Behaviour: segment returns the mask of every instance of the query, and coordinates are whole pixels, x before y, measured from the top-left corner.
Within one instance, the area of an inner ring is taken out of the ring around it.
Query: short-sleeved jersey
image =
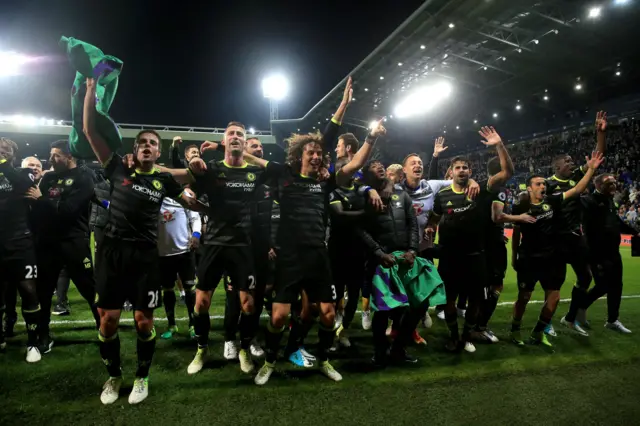
[[[562,233],[580,232],[582,220],[582,209],[579,197],[572,197],[564,202],[558,231]],[[573,171],[570,179],[561,179],[554,175],[546,180],[547,190],[547,194],[557,194],[566,192],[575,187],[580,180],[584,177],[586,168],[580,167]]]
[[[561,214],[564,207],[564,193],[547,195],[542,202],[537,204],[529,203],[515,204],[513,215],[526,214],[536,218],[536,223],[523,223],[518,225],[520,229],[521,237],[521,241],[518,251],[519,257],[546,257],[551,256],[556,252],[558,238],[559,228],[562,224]]]
[[[320,182],[315,178],[294,173],[290,166],[276,163],[268,162],[266,170],[268,179],[277,179],[280,208],[281,225],[278,231],[276,245],[281,248],[302,246],[325,247],[326,230],[328,217],[329,194],[336,189],[336,173],[331,173],[329,179]]]
[[[359,239],[355,232],[358,221],[353,217],[347,217],[336,214],[331,214],[331,221],[330,240],[348,243],[347,247],[351,247],[355,242],[359,242]],[[343,212],[353,212],[364,211],[365,204],[365,200],[363,195],[359,193],[355,185],[350,187],[339,187],[330,194],[330,204],[341,204]]]
[[[9,165],[4,165],[0,170],[0,244],[16,239],[24,237],[31,234],[31,230],[29,224],[29,202],[24,198],[24,194],[29,187],[34,186],[34,173],[29,169],[16,169]]]
[[[197,187],[208,196],[209,206],[207,210],[208,222],[205,234],[202,238],[202,243],[206,245],[247,246],[251,244],[251,235],[252,231],[251,212],[257,181],[264,169],[246,164],[242,166],[230,166],[224,161],[212,161],[207,165],[207,170],[202,176],[195,176]]]
[[[504,223],[497,223],[493,221],[491,215],[489,215],[487,223],[487,241],[490,243],[497,243],[504,244]],[[506,210],[507,193],[506,188],[502,187],[495,191],[495,196],[492,203],[500,203]]]
[[[111,183],[111,199],[109,207],[109,215],[105,231],[105,236],[126,241],[146,242],[155,246],[157,244],[158,218],[162,201],[166,197],[176,198],[182,194],[182,187],[169,173],[163,172],[156,168],[149,172],[144,172],[140,170],[131,171],[126,169],[118,155],[113,154],[105,167],[105,176]]]
[[[60,173],[54,172],[46,173],[40,181],[39,187],[43,197],[36,202],[32,208],[36,222],[34,226],[39,240],[55,240],[71,238],[85,238],[89,236],[89,218],[91,207],[91,200],[94,196],[94,174],[88,169],[83,166],[79,166]]]
[[[456,192],[452,185],[444,188],[435,196],[433,212],[441,217],[438,230],[439,236],[439,243],[446,252],[455,252],[461,254],[475,254],[484,251],[486,241],[487,223],[491,218],[491,205],[498,195],[488,189],[488,181],[479,182],[481,190],[473,201],[464,192]]]

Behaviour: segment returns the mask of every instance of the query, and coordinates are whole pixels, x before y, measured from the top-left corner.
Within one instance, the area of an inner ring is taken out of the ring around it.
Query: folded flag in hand
[[[121,60],[112,56],[106,55],[99,49],[92,45],[73,38],[63,36],[59,43],[65,50],[71,65],[76,70],[76,74],[71,93],[72,115],[73,124],[69,139],[71,151],[74,157],[82,159],[92,159],[96,157],[83,131],[83,112],[87,78],[96,78],[96,108],[97,112],[95,122],[96,131],[115,152],[121,147],[122,143],[120,132],[108,113],[117,91],[119,77],[123,64]]]

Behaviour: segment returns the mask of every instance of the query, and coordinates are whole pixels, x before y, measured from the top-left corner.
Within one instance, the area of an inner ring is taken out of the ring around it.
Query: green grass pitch
[[[156,425],[177,424],[265,425],[356,424],[416,425],[421,424],[479,424],[500,425],[635,424],[640,415],[640,339],[640,259],[631,258],[629,248],[623,248],[625,295],[621,310],[621,319],[635,334],[624,336],[605,330],[606,301],[600,299],[589,311],[593,329],[589,338],[570,335],[558,322],[568,307],[567,303],[560,304],[555,323],[560,336],[553,338],[554,354],[533,346],[518,348],[507,342],[511,305],[517,293],[514,271],[509,270],[503,295],[491,325],[501,342],[495,345],[479,345],[476,354],[448,355],[443,348],[447,333],[445,324],[435,318],[433,329],[420,331],[428,339],[429,346],[409,348],[420,360],[416,366],[388,368],[384,371],[374,371],[368,366],[372,351],[370,333],[362,331],[357,316],[351,335],[354,349],[333,356],[333,364],[344,376],[342,383],[333,383],[314,370],[301,370],[280,359],[276,372],[266,387],[257,388],[250,377],[241,372],[237,363],[223,361],[222,320],[213,319],[211,336],[211,358],[205,370],[196,376],[187,376],[186,369],[195,352],[195,344],[187,339],[185,320],[179,322],[181,334],[169,342],[159,339],[150,377],[150,397],[139,406],[128,406],[127,396],[134,378],[136,337],[129,313],[121,330],[124,377],[126,385],[119,401],[107,408],[98,401],[102,386],[107,377],[99,355],[96,331],[92,328],[90,313],[73,286],[70,292],[72,316],[57,320],[52,329],[56,343],[52,351],[39,364],[29,365],[24,361],[25,332],[23,326],[18,326],[19,335],[9,340],[6,353],[0,355],[0,424]],[[523,322],[523,331],[535,325],[540,305],[531,303]],[[211,315],[222,315],[224,305],[222,291],[217,291]],[[561,295],[569,298],[574,277],[570,270]],[[157,325],[158,335],[165,330],[164,311],[159,309]],[[317,340],[315,329],[310,333],[308,345],[313,352]],[[177,316],[185,318],[185,308],[179,305]],[[540,301],[543,292],[537,288],[533,298]]]

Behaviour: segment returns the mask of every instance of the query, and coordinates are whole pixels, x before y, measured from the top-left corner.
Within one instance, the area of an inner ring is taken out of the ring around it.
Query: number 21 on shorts
[[[155,290],[157,291],[149,291],[148,294],[149,298],[150,296],[150,300],[148,304],[148,308],[155,308],[158,306],[159,298],[159,291]]]

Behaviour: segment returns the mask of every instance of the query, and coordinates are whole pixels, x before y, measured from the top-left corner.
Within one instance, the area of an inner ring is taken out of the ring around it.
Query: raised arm
[[[448,147],[444,146],[445,139],[442,137],[438,137],[435,141],[433,154],[429,165],[428,176],[428,180],[436,180],[439,178],[438,165],[438,159],[440,154],[445,151]]]
[[[364,166],[371,154],[376,141],[379,136],[386,134],[386,130],[382,124],[384,120],[384,118],[377,122],[377,124],[365,140],[365,142],[356,153],[352,159],[337,172],[336,177],[337,185],[342,186],[347,185],[353,175]]]
[[[576,185],[576,186],[567,191],[563,195],[564,199],[566,199],[578,196],[584,192],[587,188],[594,174],[596,169],[601,165],[604,160],[604,157],[602,153],[597,151],[593,151],[591,158],[586,157],[587,165],[588,169],[585,174],[582,178]]]
[[[596,141],[597,139],[596,151],[597,151],[603,154],[605,153],[606,145],[607,113],[603,111],[600,111],[597,113],[595,125],[596,131]]]
[[[496,148],[500,163],[501,169],[498,173],[490,177],[488,184],[489,189],[504,185],[514,174],[514,167],[512,161],[500,136],[493,127],[485,127],[487,126],[481,128],[479,133],[485,140],[481,142],[486,146],[495,146]]]
[[[178,169],[184,168],[185,164],[180,157],[179,148],[182,142],[182,138],[179,136],[174,137],[172,142],[171,147],[169,154],[169,159],[171,164],[173,168]]]
[[[324,146],[324,150],[329,153],[333,152],[338,135],[339,130],[344,118],[348,106],[352,99],[353,90],[352,89],[352,78],[349,77],[346,84],[341,103],[330,121],[325,128],[323,133]]]
[[[86,90],[83,114],[83,132],[87,138],[97,158],[103,165],[108,162],[112,155],[112,151],[106,142],[97,132],[95,128],[96,104],[96,81],[92,78],[88,78],[86,81]]]

